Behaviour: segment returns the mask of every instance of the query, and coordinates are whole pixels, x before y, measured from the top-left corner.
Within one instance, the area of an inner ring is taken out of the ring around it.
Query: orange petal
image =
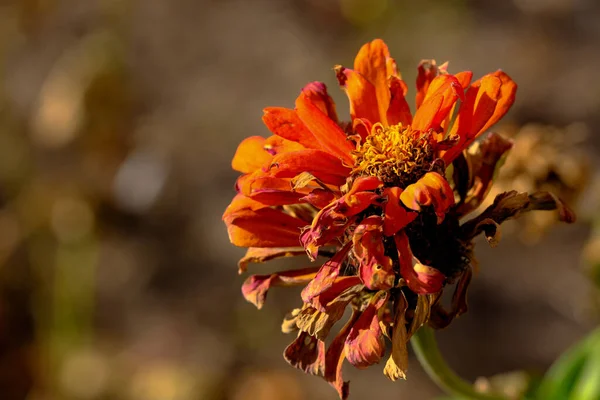
[[[261,248],[249,247],[243,258],[238,261],[238,273],[246,272],[249,263],[261,263],[275,259],[285,257],[290,257],[304,255],[305,253],[304,249],[297,247],[275,248]]]
[[[314,278],[307,285],[302,291],[301,294],[302,300],[306,303],[310,303],[313,298],[319,295],[331,287],[340,274],[342,265],[346,259],[346,258],[351,247],[350,241],[346,246],[336,253],[330,260],[323,264]]]
[[[458,98],[464,99],[464,94],[461,84],[455,76],[447,74],[444,74],[437,77],[431,82],[424,100],[422,106],[418,108],[413,121],[412,127],[417,130],[425,131],[429,129],[438,129],[453,107]],[[436,105],[440,102],[439,107]]]
[[[342,185],[345,181],[351,170],[343,165],[340,159],[326,152],[319,150],[308,149],[306,150],[280,154],[274,157],[269,171],[269,175],[281,178],[292,178],[303,172],[307,172],[313,175],[324,183],[335,185]]]
[[[312,134],[300,119],[294,110],[280,107],[270,107],[264,109],[263,121],[270,131],[276,135],[283,138],[300,144],[307,148],[321,149],[321,147]]]
[[[373,123],[380,122],[378,103],[376,90],[372,83],[358,72],[341,66],[336,66],[334,69],[339,84],[346,93],[349,99],[350,105],[350,113],[352,120],[359,118],[363,118]]]
[[[396,275],[393,269],[393,263],[391,259],[385,255],[385,250],[383,242],[382,224],[383,224],[382,218],[378,216],[372,216],[363,220],[355,229],[352,239],[354,254],[359,264],[358,274],[365,286],[372,290],[389,290],[394,284]]]
[[[259,136],[253,136],[245,139],[240,143],[232,160],[232,168],[237,171],[244,173],[250,173],[268,164],[273,157],[263,148],[266,138]]]
[[[290,140],[281,137],[276,135],[272,135],[265,140],[264,146],[264,150],[270,154],[274,156],[283,153],[304,150],[306,149],[306,146]]]
[[[365,368],[379,362],[385,353],[385,342],[383,333],[381,329],[379,316],[380,312],[386,304],[388,299],[388,293],[385,291],[379,291],[371,300],[351,329],[346,340],[344,350],[348,361],[357,368]]]
[[[432,205],[438,218],[438,224],[442,222],[446,213],[454,203],[454,196],[453,191],[446,179],[436,172],[428,172],[415,183],[408,186],[400,195],[400,199],[408,208],[419,212],[422,206],[427,206]]]
[[[339,122],[334,101],[329,95],[325,84],[321,82],[311,82],[305,86],[302,90],[310,99],[318,108],[332,120],[337,123]]]
[[[384,190],[384,194],[387,198],[387,201],[384,205],[384,213],[383,234],[386,236],[392,236],[411,222],[416,218],[418,214],[407,210],[401,203],[400,196],[403,191],[400,187],[391,187]]]
[[[390,77],[390,90],[391,96],[389,106],[387,110],[387,120],[389,125],[396,125],[400,123],[404,126],[410,125],[412,122],[412,115],[408,104],[405,97],[406,86],[402,80],[396,77]]]
[[[470,83],[472,79],[473,73],[470,71],[464,71],[454,74],[455,77],[465,91],[468,88]]]
[[[268,275],[253,275],[248,278],[242,286],[242,293],[245,299],[253,304],[259,309],[263,306],[269,289],[273,286],[296,286],[305,284],[309,282],[313,279],[318,269],[317,267],[312,267],[308,268],[280,272]]]
[[[303,220],[291,216],[280,211],[269,208],[265,208],[254,211],[250,209],[240,211],[226,215],[224,219],[227,226],[229,237],[232,244],[242,247],[292,247],[300,245],[299,240],[300,231],[306,224]]]
[[[416,81],[417,92],[416,97],[416,103],[417,109],[420,108],[424,100],[430,84],[434,79],[439,74],[440,70],[437,66],[435,60],[422,60],[418,67],[418,73]]]
[[[354,148],[353,144],[347,140],[346,134],[341,128],[315,105],[305,93],[301,93],[296,102],[296,112],[299,117],[320,144],[323,149],[328,152],[344,161],[348,165],[353,165],[354,160],[350,153]]]
[[[379,121],[386,125],[387,123],[387,112],[391,97],[388,85],[388,78],[397,74],[395,61],[391,57],[387,46],[381,39],[377,39],[362,46],[355,59],[354,66],[354,70],[361,74],[368,81],[374,86],[377,100],[379,115]]]
[[[349,382],[344,382],[342,375],[342,366],[346,355],[345,350],[345,343],[351,329],[359,317],[361,313],[353,309],[351,316],[348,321],[333,340],[326,352],[325,363],[325,379],[336,389],[341,400],[346,400],[349,395]]]
[[[488,74],[472,84],[466,92],[464,102],[460,109],[455,122],[449,133],[450,136],[457,136],[461,139],[454,147],[443,154],[443,158],[447,164],[451,162],[480,135],[505,115],[514,102],[517,87],[510,77],[500,70],[492,74]]]
[[[243,180],[244,184],[239,187],[241,193],[250,197],[255,200],[273,206],[300,203],[302,198],[309,193],[309,189],[300,189],[296,191],[292,190],[290,179],[281,178],[277,178],[270,176],[257,176],[259,177],[250,178]]]

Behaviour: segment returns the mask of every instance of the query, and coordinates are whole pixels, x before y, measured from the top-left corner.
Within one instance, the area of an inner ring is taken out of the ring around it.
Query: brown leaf
[[[409,337],[406,328],[406,317],[405,315],[408,304],[404,294],[401,293],[397,298],[395,306],[395,317],[393,326],[392,341],[392,352],[384,368],[384,374],[393,381],[395,381],[399,378],[406,379],[406,372],[408,368],[408,357],[407,342]],[[426,296],[418,296],[422,297]]]

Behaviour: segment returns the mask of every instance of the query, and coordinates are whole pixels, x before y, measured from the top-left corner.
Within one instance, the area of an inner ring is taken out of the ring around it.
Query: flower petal
[[[442,329],[446,327],[451,323],[453,319],[465,313],[468,309],[467,300],[467,292],[472,276],[472,270],[469,266],[462,274],[455,287],[455,290],[453,294],[450,311],[446,311],[440,302],[439,297],[437,300],[431,307],[429,322],[430,326],[436,329]]]
[[[495,199],[492,205],[487,208],[477,217],[465,223],[461,227],[461,235],[466,240],[470,240],[484,231],[486,236],[493,239],[496,235],[499,224],[509,219],[513,219],[518,217],[523,213],[535,210],[558,210],[559,219],[564,222],[571,223],[575,221],[575,214],[556,196],[548,192],[537,192],[530,195],[524,192],[511,191],[499,194]]]
[[[242,247],[293,247],[299,245],[299,240],[300,230],[307,224],[303,220],[293,217],[278,210],[268,208],[264,208],[255,211],[250,209],[241,211],[227,215],[224,219],[227,226],[229,237],[232,244]]]
[[[351,243],[349,242],[328,261],[322,265],[314,279],[310,281],[301,293],[302,300],[306,303],[310,303],[312,299],[331,287],[340,274],[342,265],[346,258],[351,247]]]
[[[296,256],[305,254],[304,248],[298,247],[271,248],[249,247],[243,258],[238,261],[238,273],[243,273],[247,271],[247,267],[249,263],[261,263],[279,258]]]
[[[244,173],[251,173],[269,164],[269,163],[273,157],[264,148],[266,138],[259,136],[253,136],[245,139],[240,143],[232,160],[232,168],[237,171]]]
[[[253,275],[246,279],[242,287],[242,292],[245,299],[253,304],[259,309],[263,306],[269,289],[273,286],[294,286],[306,284],[317,274],[318,267],[311,267],[302,269],[292,270],[275,273],[268,275]]]
[[[345,349],[345,343],[352,327],[360,316],[360,312],[353,310],[350,318],[334,339],[327,350],[325,360],[325,379],[336,389],[341,400],[346,400],[349,395],[349,383],[343,381],[342,370],[343,362],[346,356]]]
[[[404,231],[400,231],[394,236],[396,247],[398,252],[400,267],[400,273],[405,280],[409,288],[414,292],[418,294],[427,294],[439,292],[442,288],[446,277],[439,271],[421,264],[413,257],[408,238]]]
[[[389,106],[387,110],[387,121],[389,125],[396,125],[401,123],[404,127],[412,124],[412,115],[408,104],[405,97],[406,87],[405,83],[400,79],[396,77],[390,77],[390,92],[391,96]]]
[[[394,315],[395,315],[391,340],[392,342],[392,352],[384,368],[384,373],[390,380],[395,381],[399,378],[406,379],[406,372],[408,368],[408,349],[407,351],[408,336],[406,328],[406,312],[408,304],[404,295],[401,291],[396,298],[394,306]]]
[[[284,358],[290,365],[303,371],[308,374],[320,376],[324,376],[325,372],[325,343],[317,338],[311,336],[305,332],[300,331],[297,337],[284,351]]]
[[[386,203],[384,203],[384,213],[383,234],[386,236],[392,236],[411,222],[419,215],[415,212],[408,211],[401,203],[400,196],[403,191],[400,187],[391,187],[384,190],[384,195],[387,199]]]
[[[359,264],[358,274],[365,286],[372,290],[387,290],[393,287],[396,275],[393,268],[393,261],[385,255],[385,250],[383,242],[382,224],[383,224],[382,218],[377,216],[372,216],[363,220],[356,228],[352,236],[353,250],[354,254]]]
[[[424,100],[430,84],[438,75],[440,73],[445,73],[446,68],[447,64],[443,64],[439,69],[435,60],[422,60],[418,67],[418,73],[416,81],[417,92],[416,97],[416,103],[417,109],[420,108]]]
[[[321,147],[312,134],[297,115],[295,110],[279,107],[269,107],[264,109],[263,121],[270,131],[276,135],[283,138],[300,144],[307,148],[317,149],[321,149]]]
[[[390,103],[390,91],[388,85],[388,77],[397,75],[396,65],[395,61],[391,58],[387,45],[380,39],[376,39],[362,46],[357,55],[354,62],[354,69],[367,79],[373,85],[375,89],[379,113],[379,121],[386,125],[387,123],[387,110]]]
[[[311,149],[298,151],[280,154],[273,158],[269,171],[270,176],[282,178],[292,178],[303,172],[308,172],[310,173],[325,183],[339,186],[345,182],[350,170],[342,164],[338,158],[324,151]]]
[[[340,66],[336,66],[334,69],[339,84],[346,93],[349,99],[350,105],[350,114],[353,121],[356,119],[365,119],[373,123],[380,122],[380,118],[376,90],[373,84],[357,71]]]
[[[384,291],[380,291],[372,297],[371,301],[351,328],[345,343],[344,351],[347,359],[351,364],[358,368],[365,368],[379,362],[385,353],[385,342],[383,333],[380,324],[380,312],[382,312],[388,300],[388,292]]]
[[[342,129],[313,103],[307,94],[301,93],[296,102],[296,113],[324,150],[339,158],[348,165],[353,165],[353,158],[351,154],[355,147],[347,139],[346,135]]]
[[[408,208],[419,212],[422,206],[433,206],[438,219],[438,224],[442,222],[447,212],[454,203],[454,196],[453,191],[446,179],[436,172],[428,172],[415,183],[408,186],[400,195],[400,199]]]
[[[329,95],[325,84],[321,82],[311,82],[305,86],[301,91],[308,96],[313,103],[317,107],[332,120],[337,123],[339,122],[334,101]]]
[[[412,125],[413,129],[424,131],[431,129],[435,130],[439,128],[444,120],[449,114],[454,105],[458,99],[464,99],[463,88],[457,78],[450,74],[438,75],[432,82],[431,82],[422,105],[416,111]]]

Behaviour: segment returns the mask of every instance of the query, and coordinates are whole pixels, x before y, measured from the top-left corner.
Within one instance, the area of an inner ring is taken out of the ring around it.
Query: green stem
[[[411,339],[412,346],[420,363],[430,377],[435,383],[449,394],[460,399],[473,400],[506,400],[506,398],[498,394],[485,393],[477,392],[470,383],[464,380],[454,373],[445,361],[438,348],[433,329],[424,325],[415,333]]]

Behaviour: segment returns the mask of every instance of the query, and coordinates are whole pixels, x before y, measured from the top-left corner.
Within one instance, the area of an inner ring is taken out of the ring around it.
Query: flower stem
[[[411,339],[412,346],[420,363],[432,380],[447,393],[460,399],[473,400],[505,400],[507,399],[499,394],[485,393],[476,391],[471,384],[461,378],[453,372],[444,359],[438,348],[433,329],[427,326],[423,326],[415,333]]]

